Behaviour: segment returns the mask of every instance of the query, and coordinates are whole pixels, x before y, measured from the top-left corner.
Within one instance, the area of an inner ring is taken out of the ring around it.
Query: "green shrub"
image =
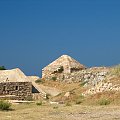
[[[57,79],[57,77],[52,77],[51,79],[54,81],[58,80]]]
[[[38,79],[34,82],[39,83],[43,83],[45,82],[41,79]]]
[[[7,69],[3,66],[0,66],[0,70],[5,70]]]
[[[110,104],[110,100],[102,98],[103,99],[101,99],[98,101],[99,105],[109,105]]]
[[[0,103],[0,110],[9,110],[11,106],[11,103],[10,103],[6,101],[1,100]]]
[[[42,105],[42,101],[40,101],[36,103],[36,105],[41,106]]]

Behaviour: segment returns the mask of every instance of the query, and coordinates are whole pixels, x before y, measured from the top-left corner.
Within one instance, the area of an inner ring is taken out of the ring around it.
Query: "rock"
[[[66,92],[64,96],[67,97],[69,97],[70,96],[70,92]]]
[[[59,102],[54,102],[50,101],[50,104],[59,104]]]

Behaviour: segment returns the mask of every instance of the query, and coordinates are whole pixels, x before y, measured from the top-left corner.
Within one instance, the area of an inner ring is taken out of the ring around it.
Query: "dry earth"
[[[120,106],[90,106],[74,105],[70,106],[60,105],[46,105],[38,106],[35,104],[18,104],[20,105],[15,105],[11,107],[15,109],[11,111],[0,111],[0,120],[120,120]]]

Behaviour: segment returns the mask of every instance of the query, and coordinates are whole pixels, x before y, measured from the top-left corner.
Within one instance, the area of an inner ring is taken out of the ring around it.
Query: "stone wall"
[[[110,82],[100,82],[99,84],[94,87],[91,88],[84,92],[82,95],[86,96],[89,95],[93,95],[94,94],[103,92],[108,91],[120,91],[120,85],[118,84],[119,85],[114,85]]]
[[[0,83],[0,93],[1,97],[3,95],[15,95],[15,99],[20,100],[25,100],[30,99],[31,96],[32,98],[32,83],[30,82],[4,82]]]
[[[46,77],[46,80],[52,80],[53,76],[54,78],[55,76],[57,81],[67,82],[65,83],[80,82],[86,82],[86,85],[92,85],[94,86],[99,83],[99,82],[104,80],[109,72],[109,68],[103,67],[92,67],[94,68],[89,68],[84,70],[78,71],[71,73],[66,74],[62,73],[58,73],[52,74]]]

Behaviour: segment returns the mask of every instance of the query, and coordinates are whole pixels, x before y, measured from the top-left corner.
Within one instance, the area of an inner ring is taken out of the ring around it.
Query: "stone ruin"
[[[87,88],[87,90],[82,94],[85,95],[90,95],[95,94],[99,92],[108,91],[120,91],[120,86],[114,85],[110,82],[105,82],[107,79],[110,72],[110,68],[108,67],[97,67],[87,68],[83,65],[78,62],[74,59],[67,55],[63,55],[53,62],[44,68],[43,67],[42,74],[42,78],[44,78],[46,80],[56,80],[62,82],[60,81],[67,83],[73,83],[77,82],[81,83],[82,86]]]
[[[44,78],[46,80],[50,80],[54,78],[55,79],[56,77],[56,80],[68,83],[77,82],[82,82],[82,81],[90,84],[95,85],[100,81],[104,80],[106,76],[106,75],[108,72],[109,71],[108,68],[104,67],[99,67],[87,68],[83,65],[79,63],[79,62],[67,55],[63,55],[56,60],[44,68],[42,70],[42,78]]]
[[[29,80],[20,69],[16,68],[18,69],[8,70],[0,70],[0,94],[1,98],[3,96],[9,96],[13,97],[10,99],[24,100],[31,97],[32,95],[32,84]]]
[[[42,70],[42,78],[47,79],[45,80],[49,80],[53,78],[54,77],[55,77],[59,80],[65,79],[63,78],[69,75],[67,74],[69,74],[82,70],[87,68],[83,65],[79,63],[79,62],[67,55],[62,55],[62,56],[58,58],[58,59],[54,61],[50,64],[44,68]]]
[[[36,94],[39,98],[39,96],[44,98],[46,97],[46,93],[40,88],[39,87],[35,82],[36,81],[34,80],[39,78],[35,76],[30,77],[29,75],[29,77],[24,74],[20,69],[16,68],[17,69],[7,70],[0,70],[0,98],[4,97],[8,97],[9,99],[22,100],[28,100],[36,97]]]
[[[5,96],[8,97],[8,95],[10,99],[21,100],[27,100],[31,98],[32,98],[32,93],[31,89],[32,91],[32,86],[31,82],[3,82],[1,83],[0,84],[0,95],[1,97]]]

